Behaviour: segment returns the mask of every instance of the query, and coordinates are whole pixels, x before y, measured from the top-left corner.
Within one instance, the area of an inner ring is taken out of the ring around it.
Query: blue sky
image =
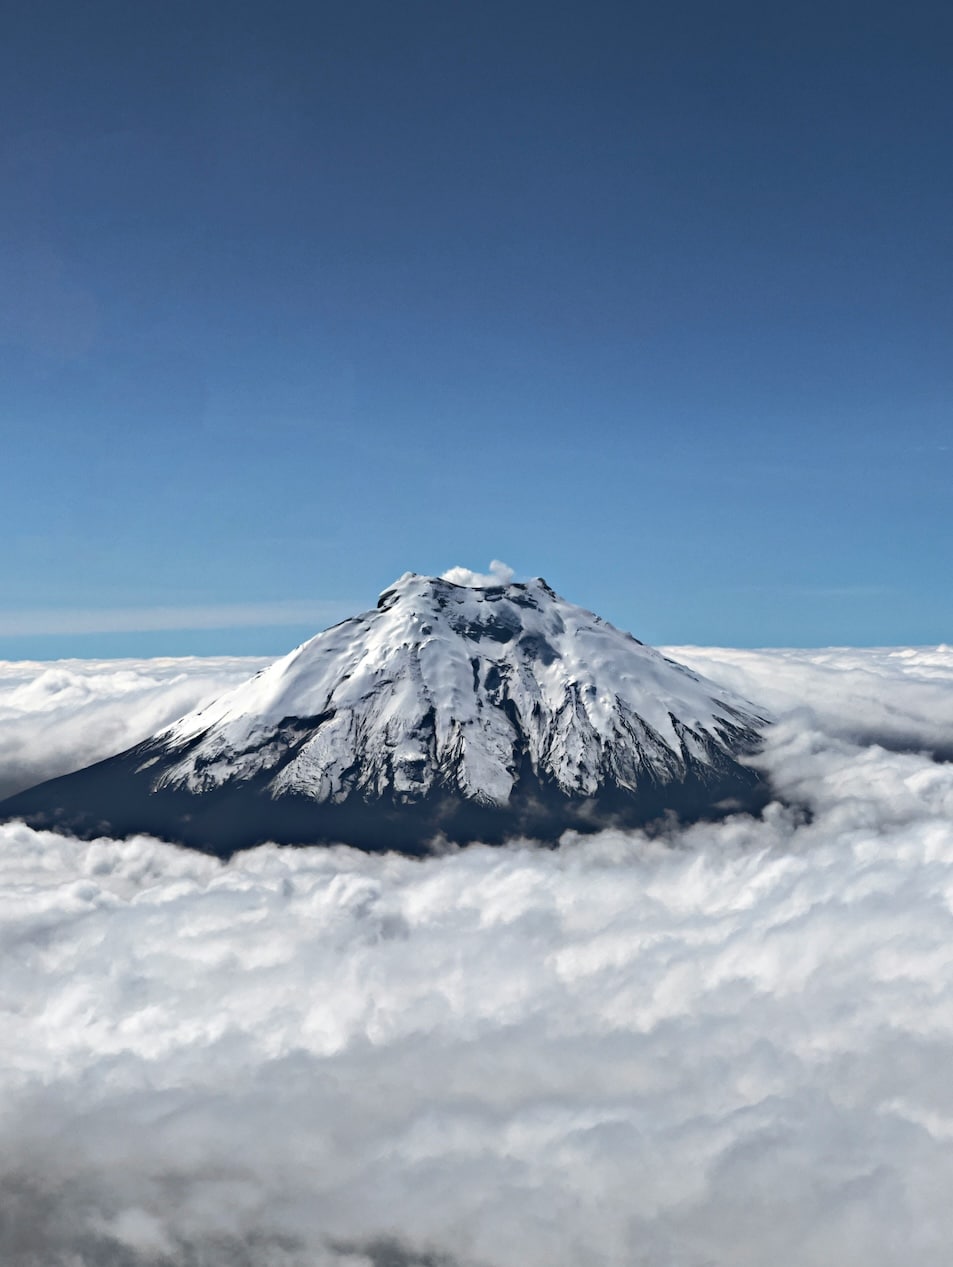
[[[52,3],[9,10],[0,55],[0,423],[2,438],[0,656],[280,652],[334,618],[370,605],[396,574],[505,560],[649,641],[768,645],[928,643],[953,640],[950,490],[953,479],[953,90],[949,70],[953,12],[948,4],[506,3]]]

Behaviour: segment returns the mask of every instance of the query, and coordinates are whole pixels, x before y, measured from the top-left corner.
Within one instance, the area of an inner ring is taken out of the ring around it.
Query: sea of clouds
[[[778,718],[762,761],[781,798],[757,821],[743,817],[654,837],[609,832],[548,850],[521,841],[501,850],[478,846],[422,861],[338,849],[256,849],[224,863],[146,838],[85,843],[11,824],[0,827],[0,1255],[4,1267],[825,1267],[948,1267],[953,1231],[953,767],[953,648],[758,652],[681,648],[668,652],[771,709]],[[0,776],[5,792],[120,749],[258,667],[256,660],[165,661],[0,665]]]
[[[0,800],[44,780],[116,754],[255,673],[267,660],[243,657],[199,657],[137,660],[0,661]]]

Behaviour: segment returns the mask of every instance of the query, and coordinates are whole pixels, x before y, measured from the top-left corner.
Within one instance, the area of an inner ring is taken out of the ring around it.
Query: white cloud
[[[783,714],[763,758],[778,786],[806,807],[674,832],[666,842],[615,832],[550,849],[476,847],[424,861],[335,850],[258,848],[226,864],[146,839],[83,843],[9,824],[0,836],[0,1261],[11,1267],[505,1267],[907,1267],[946,1267],[953,1235],[953,1089],[953,765],[850,740],[900,718],[892,734],[932,745],[953,703],[953,652],[728,653],[693,650],[697,668],[736,656],[737,685]],[[122,701],[107,663],[74,688]],[[40,709],[39,718],[76,716],[79,695]]]
[[[668,655],[756,700],[780,715],[800,710],[805,721],[822,727],[825,733],[863,742],[879,742],[893,747],[938,749],[953,756],[953,647],[944,646],[912,648],[851,648],[750,650],[686,647],[662,648]]]
[[[68,660],[48,662],[0,661],[0,799],[41,781],[108,757],[137,743],[165,725],[257,671],[267,660],[244,657],[189,658],[101,661]]]
[[[488,573],[482,574],[461,566],[452,567],[440,575],[442,579],[458,585],[480,588],[486,588],[509,584],[515,575],[514,570],[506,564],[494,559],[490,564]]]

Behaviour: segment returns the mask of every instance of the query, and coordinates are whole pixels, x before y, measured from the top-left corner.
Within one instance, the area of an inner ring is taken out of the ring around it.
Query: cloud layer
[[[826,733],[862,743],[879,743],[900,750],[922,748],[953,759],[953,647],[942,645],[938,647],[862,649],[849,648],[745,650],[680,646],[664,649],[668,654],[702,673],[753,698],[778,714],[798,716],[808,724],[820,726]]]
[[[47,779],[76,769],[124,750],[232,685],[244,680],[269,661],[246,657],[218,657],[101,661],[66,660],[50,662],[0,661],[0,799]]]
[[[782,714],[763,760],[779,788],[806,807],[677,832],[663,840],[611,833],[550,849],[476,847],[423,861],[337,850],[258,848],[225,864],[146,839],[82,843],[12,825],[0,828],[0,1137],[0,1260],[12,1267],[607,1267],[893,1267],[946,1265],[953,1236],[953,1088],[953,765],[867,742],[887,721],[916,748],[934,748],[953,705],[953,652],[695,653],[695,664],[735,655],[733,684]],[[114,667],[102,665],[83,679],[108,715]],[[222,661],[187,678],[193,687],[241,667]],[[39,723],[77,716],[77,703],[39,709]]]

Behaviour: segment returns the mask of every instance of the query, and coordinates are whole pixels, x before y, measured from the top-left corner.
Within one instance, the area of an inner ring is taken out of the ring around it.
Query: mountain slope
[[[758,744],[764,720],[751,705],[559,597],[540,579],[523,584],[467,585],[408,573],[381,595],[377,608],[321,633],[251,679],[120,756],[32,789],[0,805],[0,815],[68,828],[82,835],[147,831],[222,854],[267,838],[284,842],[342,840],[364,847],[424,851],[433,838],[501,840],[521,832],[554,840],[564,829],[645,823],[668,811],[690,819],[764,801],[765,788],[741,759]]]

